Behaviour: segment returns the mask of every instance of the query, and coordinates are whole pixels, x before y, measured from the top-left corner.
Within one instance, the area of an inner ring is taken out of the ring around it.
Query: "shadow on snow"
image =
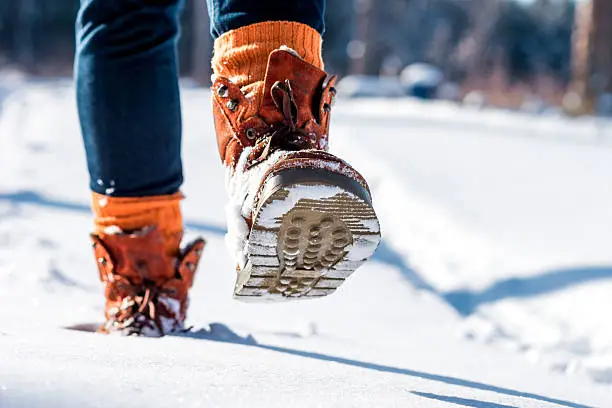
[[[209,329],[201,329],[197,331],[182,333],[175,336],[195,339],[237,344],[295,356],[329,362],[386,373],[396,374],[479,390],[493,392],[509,396],[525,398],[575,408],[588,408],[588,406],[532,393],[515,390],[450,376],[435,374],[409,369],[363,361],[337,356],[258,343],[256,339],[251,335],[243,337],[233,331],[225,325],[220,323],[211,323]],[[418,393],[422,397],[436,398],[442,401],[457,403],[461,401],[465,403],[470,401],[451,397],[439,396],[432,394]],[[475,401],[482,405],[465,405],[469,406],[476,406],[484,408],[510,408],[506,406]]]
[[[421,392],[411,391],[412,394],[426,398],[432,399],[440,401],[447,402],[456,405],[469,407],[476,408],[518,408],[514,406],[505,405],[483,401],[449,396],[439,395],[431,393],[427,393]]]
[[[567,268],[546,272],[538,275],[519,278],[511,278],[500,281],[481,291],[473,291],[468,289],[445,292],[440,292],[426,281],[422,276],[411,267],[403,255],[393,249],[383,241],[372,259],[396,267],[414,288],[434,293],[455,309],[461,316],[467,316],[475,312],[479,306],[511,298],[528,298],[563,290],[573,286],[600,280],[612,279],[612,266],[599,266]]]
[[[440,295],[461,314],[465,316],[470,315],[481,305],[491,303],[510,298],[527,298],[562,290],[572,286],[594,281],[612,278],[612,267],[608,266],[600,267],[584,267],[570,268],[552,271],[535,276],[520,278],[511,278],[497,282],[482,291],[459,290],[444,293]]]

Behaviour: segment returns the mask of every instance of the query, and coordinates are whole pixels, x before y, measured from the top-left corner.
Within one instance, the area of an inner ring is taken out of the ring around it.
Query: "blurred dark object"
[[[368,97],[392,98],[405,96],[404,89],[398,77],[383,77],[372,75],[350,75],[343,78],[338,82],[337,87],[339,97],[355,98]]]
[[[429,64],[420,63],[410,65],[403,70],[400,76],[352,75],[346,76],[339,81],[337,87],[339,96],[347,98],[361,98],[365,97],[374,98],[396,98],[404,96],[410,96],[421,99],[437,99],[444,83],[444,75],[440,69]],[[453,99],[448,97],[444,99]]]
[[[425,100],[440,98],[450,100],[456,100],[459,92],[453,84],[446,82],[442,70],[430,64],[418,63],[410,65],[403,70],[400,76],[351,75],[342,78],[337,85],[339,96],[348,98],[371,97],[391,98],[409,96]]]
[[[406,93],[408,95],[422,99],[432,99],[437,98],[438,90],[444,81],[444,75],[442,70],[430,64],[420,63],[416,63],[410,65],[404,69],[401,73],[400,79]]]

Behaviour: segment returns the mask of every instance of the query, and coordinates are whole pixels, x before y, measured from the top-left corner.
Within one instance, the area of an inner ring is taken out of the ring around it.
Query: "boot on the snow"
[[[188,295],[204,244],[202,239],[195,240],[177,257],[168,256],[162,233],[154,226],[133,232],[112,231],[112,233],[92,234],[93,248],[101,279],[105,286],[106,307],[105,311],[106,323],[98,330],[103,333],[155,337],[184,330],[183,324],[185,320],[188,303]]]
[[[274,300],[319,297],[333,293],[351,273],[372,256],[380,241],[379,223],[373,208],[369,188],[363,177],[346,162],[327,152],[330,115],[336,92],[334,85],[336,79],[300,57],[294,50],[282,47],[269,54],[264,81],[241,88],[228,78],[217,75],[212,86],[214,119],[221,158],[227,168],[229,193],[227,242],[236,259],[238,274],[234,295],[239,299],[256,298]]]

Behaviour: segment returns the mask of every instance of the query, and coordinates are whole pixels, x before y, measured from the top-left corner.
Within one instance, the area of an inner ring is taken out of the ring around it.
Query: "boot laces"
[[[172,310],[164,301],[160,300],[161,296],[168,297],[174,294],[173,290],[162,288],[152,280],[145,280],[140,284],[131,286],[131,294],[125,297],[115,314],[112,325],[115,329],[128,331],[128,335],[136,334],[140,334],[145,327],[157,329],[160,333],[164,334],[164,329],[162,319],[163,317],[171,319],[178,320],[177,311]]]
[[[267,132],[262,138],[265,147],[258,159],[253,162],[251,167],[263,161],[273,152],[279,149],[291,151],[310,149],[316,148],[317,144],[316,135],[298,127],[298,107],[296,103],[290,81],[286,79],[287,80],[275,82],[271,88],[271,93],[272,99],[276,107],[281,113],[283,117],[283,121],[273,126],[271,131]]]

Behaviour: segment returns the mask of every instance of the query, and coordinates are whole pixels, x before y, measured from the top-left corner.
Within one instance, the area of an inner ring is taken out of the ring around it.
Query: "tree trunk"
[[[17,28],[15,38],[15,49],[18,63],[22,65],[26,70],[33,71],[35,66],[35,55],[34,38],[37,16],[37,8],[34,0],[22,0],[20,3]]]
[[[573,91],[578,93],[582,100],[582,113],[593,113],[605,95],[612,95],[612,2],[608,0],[591,0],[585,3],[577,5],[576,20],[573,43]]]
[[[368,50],[370,35],[370,26],[372,22],[373,0],[353,0],[355,13],[355,32],[353,38],[348,45],[347,52],[350,60],[349,69],[350,74],[355,75],[362,75],[366,73],[366,54],[371,50]]]

